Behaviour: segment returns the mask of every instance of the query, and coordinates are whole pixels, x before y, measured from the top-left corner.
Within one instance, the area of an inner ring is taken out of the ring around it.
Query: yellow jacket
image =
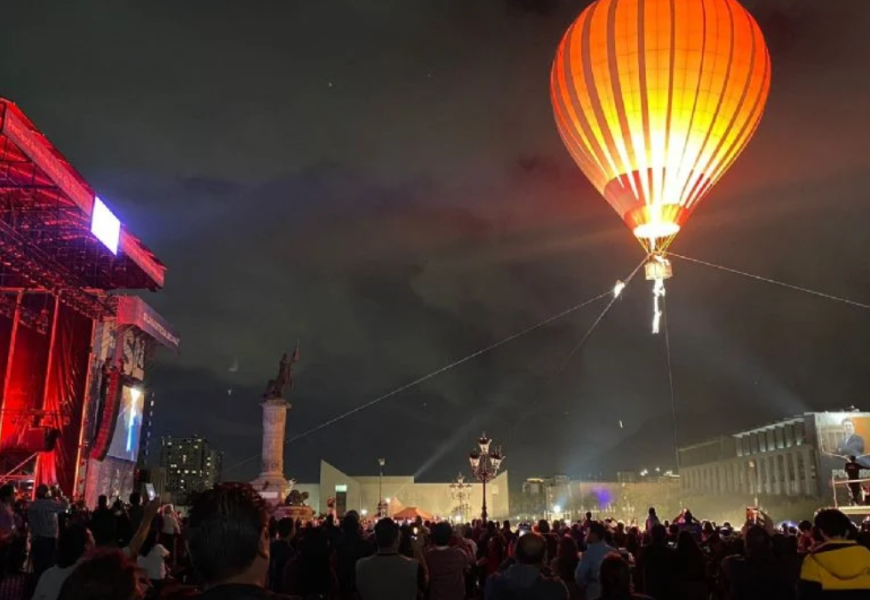
[[[799,598],[809,600],[828,598],[846,599],[857,598],[870,599],[870,550],[851,541],[844,540],[825,543],[816,549],[804,559],[801,571],[799,586]]]

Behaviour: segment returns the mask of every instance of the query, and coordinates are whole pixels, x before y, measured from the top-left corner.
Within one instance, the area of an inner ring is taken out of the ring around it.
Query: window
[[[784,484],[788,482],[788,473],[787,468],[785,462],[785,457],[781,454],[776,457],[776,462],[779,472],[779,483],[784,483]],[[780,491],[784,493],[786,490],[786,486],[784,485],[780,487]]]
[[[795,424],[795,445],[802,445],[805,440],[805,423],[802,421]]]

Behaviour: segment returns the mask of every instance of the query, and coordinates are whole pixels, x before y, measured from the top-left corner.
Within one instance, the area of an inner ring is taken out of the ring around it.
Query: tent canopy
[[[393,515],[393,520],[415,520],[418,516],[425,520],[434,520],[434,515],[417,507],[408,507]]]

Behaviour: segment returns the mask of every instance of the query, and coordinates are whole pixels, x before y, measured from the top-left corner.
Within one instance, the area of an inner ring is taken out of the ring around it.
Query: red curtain
[[[54,348],[47,370],[44,407],[45,419],[44,425],[56,429],[60,432],[54,451],[39,455],[37,483],[58,484],[66,494],[72,494],[75,485],[74,481],[85,397],[90,352],[93,330],[93,321],[60,304],[57,315]]]
[[[12,364],[8,382],[4,382],[5,394],[3,400],[2,444],[1,448],[9,449],[20,446],[28,429],[35,425],[36,411],[41,409],[50,335],[38,332],[35,328],[19,324],[15,338],[14,348],[10,349]],[[44,309],[53,310],[53,299],[43,294],[24,294],[23,305],[37,314]]]

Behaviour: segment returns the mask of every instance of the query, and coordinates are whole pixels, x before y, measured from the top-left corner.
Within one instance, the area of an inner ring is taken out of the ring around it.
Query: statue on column
[[[286,391],[292,387],[293,378],[292,365],[299,361],[299,349],[298,344],[292,355],[284,353],[279,363],[279,369],[276,378],[269,380],[265,391],[263,397],[268,400],[273,399],[278,400],[283,399]]]

